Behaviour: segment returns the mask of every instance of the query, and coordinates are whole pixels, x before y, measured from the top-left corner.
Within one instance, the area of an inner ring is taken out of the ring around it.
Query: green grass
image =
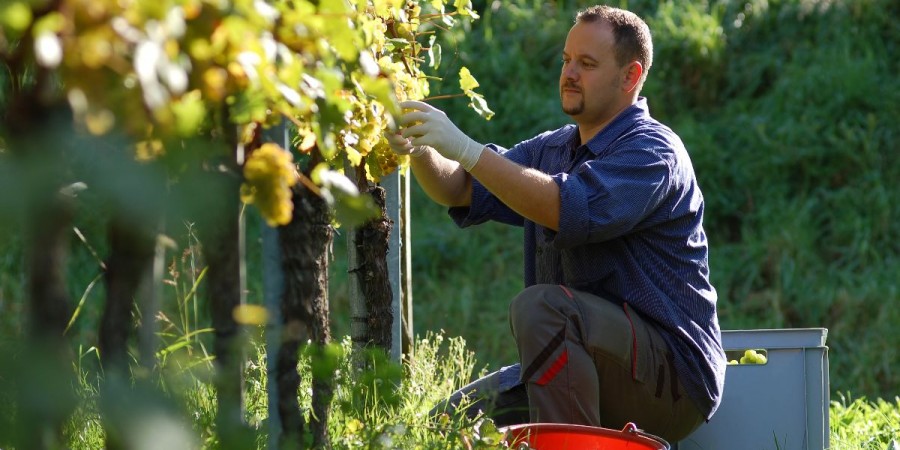
[[[854,398],[841,395],[839,399],[832,401],[830,411],[831,433],[831,448],[835,450],[853,449],[880,450],[895,450],[900,448],[900,397],[895,397],[892,401],[884,399],[871,400],[864,398]]]
[[[430,333],[416,341],[414,362],[404,366],[376,357],[376,369],[361,374],[352,368],[349,337],[336,344],[343,355],[335,375],[337,385],[329,427],[335,448],[411,448],[458,449],[462,439],[486,442],[497,435],[479,436],[491,426],[464,419],[447,420],[439,423],[429,420],[425,413],[439,400],[467,381],[473,370],[475,362],[462,339]],[[129,411],[130,419],[136,426],[130,436],[135,448],[242,448],[220,443],[213,428],[215,409],[215,392],[205,378],[204,370],[161,367],[165,386],[147,390],[128,389],[122,392],[123,396],[138,400]],[[265,448],[269,431],[265,372],[266,360],[262,345],[251,343],[248,347],[249,358],[245,373],[247,387],[245,420],[250,428],[249,435],[256,448]],[[78,384],[81,403],[65,430],[69,448],[89,450],[102,447],[104,437],[97,405],[99,389],[83,374]],[[308,410],[310,402],[310,359],[302,357],[298,370],[304,375],[299,392],[300,403]],[[159,403],[174,400],[177,407],[161,408]],[[169,439],[168,447],[158,447],[161,435]]]
[[[416,341],[414,361],[394,370],[382,368],[367,375],[351,376],[350,341],[345,338],[340,344],[345,356],[336,373],[338,382],[330,428],[334,448],[405,449],[463,449],[466,441],[474,448],[492,449],[506,448],[496,443],[500,436],[490,422],[462,419],[431,421],[425,414],[434,403],[464,383],[475,370],[476,362],[464,339],[429,333]],[[216,394],[202,376],[180,371],[166,376],[182,379],[169,391],[181,400],[179,411],[147,407],[148,402],[130,412],[141,423],[134,433],[135,444],[159,445],[159,435],[167,436],[169,448],[224,448],[217,438],[212,427]],[[895,450],[900,432],[900,396],[891,402],[881,399],[850,398],[842,395],[830,405],[831,450]],[[250,427],[255,448],[265,449],[268,435],[265,368],[265,355],[260,346],[251,346],[251,357],[247,366],[247,409],[245,418]],[[69,448],[86,450],[101,448],[103,439],[97,407],[97,389],[83,377],[80,383],[82,404],[66,429]],[[309,409],[310,379],[305,377],[300,389],[301,405]],[[304,374],[309,374],[309,359],[302,359],[298,369]]]

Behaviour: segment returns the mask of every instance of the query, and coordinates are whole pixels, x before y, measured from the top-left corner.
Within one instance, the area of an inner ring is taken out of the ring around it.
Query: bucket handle
[[[665,441],[658,437],[651,434],[645,432],[637,427],[635,423],[629,422],[624,425],[622,432],[650,439],[660,443],[664,445],[666,450],[670,450],[671,448],[669,444]]]

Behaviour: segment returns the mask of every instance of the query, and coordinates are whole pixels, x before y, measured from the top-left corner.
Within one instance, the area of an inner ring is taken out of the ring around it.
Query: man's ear
[[[627,92],[632,92],[638,85],[644,70],[642,64],[638,61],[633,61],[628,63],[624,70],[623,89]]]

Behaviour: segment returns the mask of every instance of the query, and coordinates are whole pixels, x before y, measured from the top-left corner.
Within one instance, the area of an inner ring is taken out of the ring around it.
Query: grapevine
[[[259,132],[286,119],[296,128],[295,153],[317,153],[315,160],[342,172],[345,160],[353,167],[364,167],[367,178],[374,182],[407,163],[406,158],[393,155],[383,137],[384,130],[394,126],[399,100],[428,98],[428,78],[421,69],[425,52],[433,68],[440,64],[440,46],[435,43],[434,30],[454,25],[459,17],[478,18],[469,1],[331,0],[312,2],[305,0],[13,0],[0,9],[0,53],[5,63],[23,59],[58,78],[62,90],[53,93],[66,100],[80,129],[97,136],[120,131],[133,138],[134,158],[147,162],[163,160],[189,150],[182,144],[186,138],[224,136],[234,128],[244,150],[242,200],[256,204],[270,225],[290,221],[290,185],[283,170],[256,163],[272,159],[270,147],[257,157]],[[478,85],[467,71],[460,74],[462,90],[485,118],[492,114],[474,87]],[[200,155],[200,160],[223,155]],[[428,47],[418,41],[428,36]],[[290,176],[305,176],[296,170]]]

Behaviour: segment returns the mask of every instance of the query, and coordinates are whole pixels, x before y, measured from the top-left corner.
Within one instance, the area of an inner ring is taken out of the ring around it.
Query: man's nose
[[[570,63],[565,65],[564,65],[562,70],[562,74],[565,79],[576,80],[578,75],[577,69],[574,63]]]

